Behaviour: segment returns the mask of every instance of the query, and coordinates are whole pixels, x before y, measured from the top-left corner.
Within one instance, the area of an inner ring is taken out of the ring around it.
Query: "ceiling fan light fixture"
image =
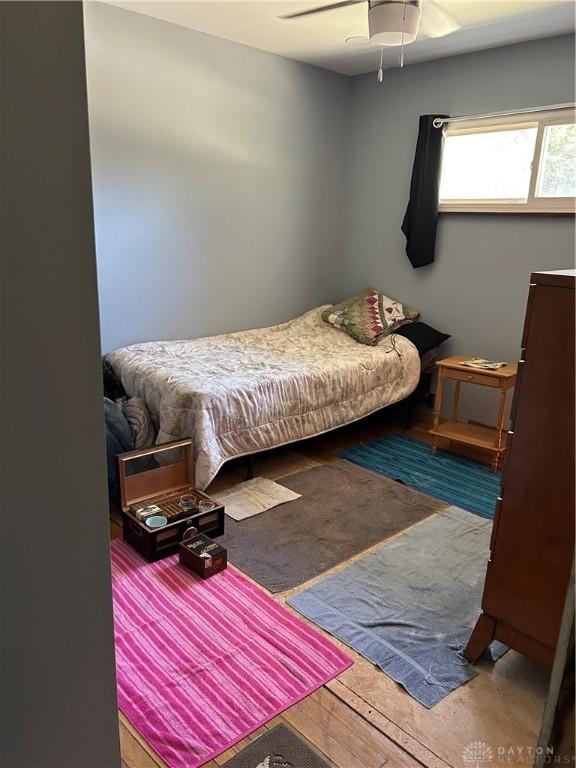
[[[371,41],[370,38],[363,36],[354,36],[346,38],[346,43],[351,46],[356,47],[365,47],[371,45]]]
[[[415,40],[417,36],[422,11],[419,3],[405,2],[401,0],[393,0],[375,5],[371,5],[368,12],[369,33],[371,42],[384,46],[397,46],[409,44]]]

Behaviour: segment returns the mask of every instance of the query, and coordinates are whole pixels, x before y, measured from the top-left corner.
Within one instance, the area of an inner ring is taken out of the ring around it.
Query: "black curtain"
[[[410,188],[410,197],[402,225],[402,230],[407,239],[406,252],[413,267],[417,268],[432,263],[434,258],[438,208],[439,179],[442,147],[442,128],[434,128],[433,123],[434,119],[448,117],[444,115],[421,115],[419,122],[419,130]]]

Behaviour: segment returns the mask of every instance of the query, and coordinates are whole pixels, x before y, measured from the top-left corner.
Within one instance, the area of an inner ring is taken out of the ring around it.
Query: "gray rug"
[[[291,606],[378,666],[427,708],[432,707],[458,686],[474,677],[478,673],[461,655],[480,612],[492,522],[455,507],[450,507],[339,572],[329,576],[287,601]],[[507,650],[501,643],[494,643],[491,650],[492,661],[498,658]]]
[[[281,724],[271,730],[257,739],[237,755],[225,763],[223,768],[329,768],[327,763],[322,759],[309,747],[289,728]]]
[[[281,479],[282,485],[300,494],[301,498],[240,522],[226,519],[226,535],[217,540],[228,549],[228,560],[272,592],[281,592],[303,583],[432,514],[442,503],[382,476],[343,460],[331,464],[315,467]]]

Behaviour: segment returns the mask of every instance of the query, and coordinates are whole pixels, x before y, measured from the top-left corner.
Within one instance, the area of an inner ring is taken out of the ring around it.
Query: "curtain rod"
[[[545,106],[490,113],[467,116],[462,116],[451,118],[436,118],[433,122],[434,128],[440,128],[447,124],[484,119],[542,112],[565,109],[575,109],[576,103],[567,103]]]

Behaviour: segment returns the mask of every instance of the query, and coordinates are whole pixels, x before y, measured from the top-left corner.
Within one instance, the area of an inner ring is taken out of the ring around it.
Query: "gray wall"
[[[343,156],[348,78],[115,7],[89,2],[85,8],[90,118],[103,351],[141,340],[200,336],[279,322],[335,297],[334,266],[342,240]]]
[[[574,227],[573,217],[444,214],[439,221],[436,264],[414,271],[405,256],[405,239],[399,230],[406,204],[420,113],[469,114],[570,101],[574,98],[574,49],[572,36],[545,39],[386,71],[382,86],[373,75],[347,78],[111,6],[90,2],[86,7],[88,77],[103,351],[141,340],[198,336],[280,322],[322,302],[337,300],[371,284],[423,311],[424,319],[454,335],[448,352],[517,359],[530,271],[570,266],[573,261]],[[492,409],[474,401],[469,415],[492,422]]]
[[[120,765],[114,662],[106,484],[97,298],[81,4],[74,2],[9,2],[0,4],[0,70],[2,74],[2,226],[0,230],[2,260],[1,333],[1,405],[0,572],[2,616],[0,654],[1,694],[0,727],[0,765],[4,768],[112,768]]]
[[[462,115],[574,101],[574,38],[567,36],[520,44],[386,71],[381,86],[373,74],[354,78],[350,103],[350,129],[347,156],[347,249],[340,270],[339,294],[340,298],[370,284],[420,310],[425,321],[453,335],[449,352],[515,360],[518,356],[530,273],[535,270],[574,266],[574,217],[442,214],[439,222],[435,263],[414,271],[405,254],[405,240],[400,228],[407,201],[420,113]],[[470,392],[462,393],[467,416],[493,424],[494,415],[484,396]]]

